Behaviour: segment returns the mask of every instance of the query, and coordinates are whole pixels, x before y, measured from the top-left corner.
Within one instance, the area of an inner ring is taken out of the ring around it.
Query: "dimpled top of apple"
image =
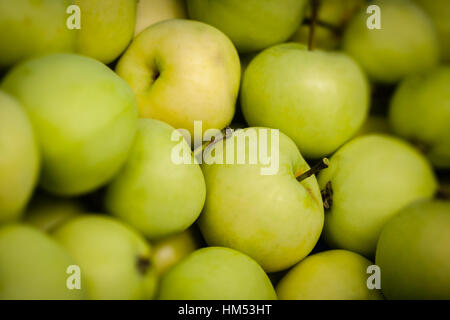
[[[377,241],[383,225],[403,207],[416,200],[430,198],[434,195],[437,188],[437,183],[431,167],[425,158],[411,146],[399,139],[385,135],[371,134],[354,139],[345,145],[331,157],[329,167],[320,172],[318,177],[319,185],[323,191],[330,181],[333,192],[331,208],[325,215],[324,238],[331,246],[346,249],[368,256],[374,255]]]
[[[83,278],[80,290],[69,290],[66,285],[67,278],[71,275],[66,273],[68,267],[76,264],[63,247],[44,233],[32,227],[17,224],[1,226],[0,231],[0,299],[56,299],[60,300],[71,299],[86,299],[86,294]]]
[[[374,264],[362,256],[353,252],[344,250],[328,250],[309,256],[303,260],[288,272],[280,281],[277,286],[277,294],[279,299],[286,300],[378,300],[383,298],[379,290],[370,290],[367,286],[367,267]]]
[[[369,29],[366,22],[369,17],[364,8],[351,20],[343,36],[343,49],[355,58],[374,81],[385,83],[394,83],[411,74],[424,71],[437,64],[439,57],[439,46],[435,30],[430,19],[420,8],[410,1],[402,0],[379,0],[372,3],[379,6],[381,13],[381,29]]]
[[[48,53],[65,51],[69,52],[74,50],[76,31],[70,30],[66,27],[66,10],[71,4],[72,0],[47,0],[43,1],[23,0],[0,0],[0,39],[0,68],[7,67],[25,59]]]
[[[193,0],[188,0],[187,3],[189,16],[193,19],[203,21],[216,27],[228,35],[241,53],[246,52],[258,51],[270,46],[287,40],[299,26],[303,17],[307,1],[305,0],[267,0],[263,1],[259,0],[217,0],[213,1]]]
[[[376,263],[381,269],[381,282],[384,295],[389,299],[450,299],[450,201],[436,201],[418,202],[404,209],[387,223],[382,232],[378,243],[376,255]]]
[[[26,109],[32,123],[41,148],[42,160],[41,184],[43,188],[54,193],[65,195],[74,195],[88,192],[102,185],[113,176],[124,162],[136,130],[137,114],[136,97],[125,82],[104,65],[90,58],[71,54],[53,54],[28,61],[13,68],[4,78],[1,87],[16,97]]]
[[[200,168],[193,157],[190,147],[180,134],[180,141],[172,140],[175,129],[162,121],[151,119],[139,119],[138,126],[138,132],[126,163],[123,168],[110,184],[106,193],[105,204],[108,211],[126,221],[149,238],[156,238],[183,231],[189,227],[198,217],[203,207],[206,192],[204,179]],[[174,160],[173,154],[180,150],[180,145],[191,163],[179,163]]]
[[[149,243],[138,233],[133,229],[117,220],[107,216],[95,215],[89,215],[75,218],[56,229],[53,234],[57,241],[65,247],[80,267],[81,274],[86,280],[86,288],[89,299],[152,299],[155,290],[156,276],[152,263],[152,252]]]
[[[205,205],[199,222],[202,233],[209,245],[227,246],[248,254],[269,272],[282,270],[291,266],[303,258],[311,251],[318,239],[323,225],[323,206],[317,182],[314,176],[298,182],[295,177],[309,169],[293,141],[280,132],[278,147],[268,133],[267,143],[261,142],[263,128],[248,128],[236,131],[225,142],[234,141],[235,148],[232,165],[226,158],[231,149],[224,143],[223,151],[216,143],[212,149],[207,149],[202,169],[205,177],[207,193]],[[277,171],[268,171],[263,175],[261,169],[272,167],[260,157],[265,152],[272,163],[276,162],[277,154],[279,154],[279,167]],[[238,141],[255,134],[259,146],[250,147],[248,142],[244,144]],[[245,154],[245,161],[238,163],[238,154]],[[216,161],[210,158],[214,150]],[[250,156],[254,156],[257,162],[252,162]],[[223,164],[218,163],[223,158]]]
[[[240,69],[239,58],[231,41],[220,31],[206,24],[194,21],[173,19],[161,22],[151,26],[137,36],[119,62],[116,70],[119,75],[128,82],[138,98],[139,112],[141,117],[158,119],[166,122],[174,127],[188,129],[193,136],[194,120],[202,120],[203,131],[212,128],[222,129],[230,123],[234,114],[240,79]]]
[[[17,100],[0,90],[0,223],[14,219],[20,216],[30,197],[37,180],[39,167],[39,156],[38,149],[31,124],[25,112],[20,105]]]
[[[391,102],[391,106],[389,115],[389,119],[395,132],[404,137],[424,145],[424,151],[435,166],[443,168],[450,168],[450,66],[441,66],[425,74],[414,76],[404,80],[397,89]]]
[[[158,298],[164,300],[272,300],[277,299],[274,289],[268,277],[263,270],[254,260],[242,253],[228,248],[216,247],[208,247],[196,251],[192,253],[168,271],[163,277],[160,284],[160,290]]]
[[[293,139],[305,157],[316,158],[329,154],[354,135],[366,118],[369,105],[369,91],[366,79],[358,65],[345,54],[319,51],[308,51],[304,45],[293,43],[279,45],[265,50],[253,59],[244,74],[241,92],[241,103],[244,116],[248,123],[253,126],[265,126],[273,128],[278,128]]]

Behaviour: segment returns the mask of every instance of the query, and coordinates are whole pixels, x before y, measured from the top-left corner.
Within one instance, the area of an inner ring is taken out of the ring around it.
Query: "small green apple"
[[[135,36],[148,27],[158,22],[171,19],[182,19],[187,17],[185,0],[139,0],[137,6],[136,20],[135,31]]]
[[[45,300],[86,299],[86,291],[82,280],[80,289],[69,289],[66,284],[70,274],[66,273],[68,267],[76,264],[63,247],[44,233],[32,227],[18,224],[4,225],[0,229],[0,299],[27,300]]]
[[[157,274],[163,274],[168,270],[189,254],[198,249],[198,244],[195,238],[191,229],[163,238],[153,242],[154,254],[154,264]]]
[[[195,0],[187,0],[188,11],[190,18],[208,23],[222,31],[231,39],[241,53],[261,50],[272,45],[286,41],[295,31],[300,24],[303,18],[307,2],[306,0],[248,0],[244,1],[240,0],[217,0],[213,1]]]
[[[362,9],[349,23],[343,35],[343,49],[357,60],[368,74],[370,78],[377,82],[386,83],[394,83],[409,75],[424,71],[436,65],[439,60],[439,45],[435,29],[431,21],[424,11],[409,0],[376,0],[371,4],[380,7],[380,29],[370,29],[367,25],[370,15],[366,13],[366,8]]]
[[[75,47],[75,39],[77,31],[67,29],[66,22],[67,17],[66,10],[73,2],[70,0],[43,0],[39,1],[31,0],[0,0],[0,43],[0,69],[10,66],[25,59],[45,54],[56,52],[72,52]]]
[[[222,33],[213,27],[199,22],[175,19],[161,22],[150,27],[136,37],[117,65],[117,74],[127,81],[137,96],[140,116],[164,121],[176,128],[188,129],[193,136],[194,120],[202,120],[203,130],[214,128],[221,129],[230,123],[234,114],[240,79],[240,68],[238,55],[230,40]]]
[[[377,246],[376,257],[376,264],[381,268],[381,285],[383,293],[388,299],[450,299],[450,202],[436,200],[419,202],[405,208],[387,223],[382,232]]]
[[[305,46],[297,43],[289,43],[275,46],[262,52],[251,61],[244,74],[241,92],[241,105],[244,116],[250,126],[265,126],[273,128],[278,128],[294,140],[304,156],[308,158],[317,158],[330,154],[355,134],[366,118],[369,105],[369,90],[367,81],[362,71],[352,59],[342,53],[318,51],[308,51]]]
[[[154,296],[156,284],[156,273],[152,264],[152,251],[150,246],[142,236],[133,229],[110,217],[90,215],[72,219],[55,230],[52,234],[60,244],[65,247],[80,267],[82,277],[86,278],[86,288],[89,299],[99,300],[106,299],[150,299]]]
[[[181,143],[171,139],[175,129],[162,121],[151,119],[139,119],[137,135],[127,161],[123,168],[110,184],[106,192],[105,205],[108,212],[122,219],[150,238],[158,238],[186,230],[197,218],[201,212],[205,199],[205,183],[200,167],[195,161],[188,144],[181,136]],[[174,162],[173,151],[181,144],[188,153],[191,164]]]
[[[18,101],[4,92],[0,90],[0,223],[18,218],[22,213],[29,199],[37,181],[39,168],[39,153],[37,144],[31,124],[26,113],[22,108]]]
[[[137,114],[136,98],[126,83],[111,70],[101,63],[90,58],[72,54],[51,54],[22,63],[11,70],[4,78],[1,87],[19,100],[25,108],[34,128],[41,149],[42,159],[41,186],[48,191],[62,195],[75,195],[89,192],[107,182],[119,169],[125,161],[136,130]]]
[[[271,300],[276,299],[275,291],[269,279],[262,268],[252,259],[244,254],[228,248],[216,247],[209,247],[195,251],[185,258],[166,273],[161,280],[160,289],[158,298],[162,300]]]
[[[277,294],[280,300],[375,300],[384,299],[379,290],[375,289],[372,290],[367,287],[367,278],[368,280],[367,268],[373,263],[360,255],[350,251],[342,250],[325,251],[309,256],[294,267],[281,279],[277,286]]]
[[[248,128],[243,130],[237,130],[222,144],[217,143],[210,149],[206,149],[202,167],[205,178],[207,191],[205,205],[199,220],[199,225],[202,233],[209,245],[230,247],[246,254],[253,258],[268,272],[283,270],[293,265],[308,255],[318,240],[323,226],[323,206],[316,178],[312,176],[299,182],[295,178],[308,171],[309,167],[293,141],[280,132],[278,147],[272,138],[264,143],[263,136],[267,128]],[[279,157],[279,164],[277,169],[262,175],[262,169],[270,168],[259,155],[266,152],[273,165]],[[255,145],[249,143],[242,143],[254,135]],[[239,154],[245,155],[244,161],[239,162]],[[211,161],[213,156],[220,161]],[[227,161],[230,153],[232,162]],[[253,156],[256,161],[252,163]]]
[[[389,115],[390,122],[395,132],[401,136],[419,144],[432,163],[437,167],[442,168],[450,168],[450,66],[440,66],[424,74],[409,77],[402,82],[396,90],[392,99]]]
[[[376,244],[383,225],[403,207],[417,200],[431,198],[437,190],[437,182],[430,164],[418,151],[404,141],[387,135],[371,134],[354,139],[347,143],[331,157],[329,167],[319,173],[318,179],[321,190],[324,194],[325,206],[330,208],[325,215],[324,238],[328,244],[333,247],[347,249],[371,257],[375,252]]]

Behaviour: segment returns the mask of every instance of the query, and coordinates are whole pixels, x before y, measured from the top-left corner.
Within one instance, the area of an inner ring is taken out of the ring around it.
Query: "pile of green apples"
[[[334,299],[450,299],[450,0],[210,0],[0,0],[0,217],[0,299]],[[279,154],[279,168],[275,175],[261,175],[264,161],[223,163],[208,160],[237,157],[227,143],[222,149],[212,140],[202,149],[204,162],[195,158],[191,141],[172,139],[179,128],[194,137],[194,122],[201,122],[203,130],[237,128],[224,141],[242,141],[253,132],[260,139],[257,147],[241,146],[248,159],[261,148]],[[268,128],[280,130],[277,150],[259,134]],[[180,148],[188,153],[189,163],[174,163],[172,153]],[[378,19],[382,28],[368,28],[368,19]]]

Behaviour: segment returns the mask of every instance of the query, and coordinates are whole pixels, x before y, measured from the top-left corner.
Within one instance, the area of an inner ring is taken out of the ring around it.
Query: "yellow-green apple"
[[[357,253],[345,250],[330,250],[314,254],[304,259],[287,273],[280,281],[277,286],[277,294],[279,299],[284,300],[375,300],[384,299],[379,289],[369,289],[367,285],[368,274],[367,269],[373,263]]]
[[[376,257],[376,264],[381,268],[381,285],[383,293],[388,299],[450,299],[450,201],[445,201],[436,200],[419,202],[405,208],[387,223],[382,232],[377,246]]]
[[[203,129],[215,128],[221,129],[230,123],[234,114],[240,79],[240,67],[239,58],[231,41],[222,33],[213,27],[199,22],[175,19],[161,22],[150,27],[136,37],[118,63],[116,71],[121,77],[127,81],[137,96],[140,116],[162,120],[175,127],[187,129],[193,135],[194,120],[202,121]]]
[[[404,80],[397,88],[391,101],[389,116],[390,123],[395,133],[416,143],[428,157],[434,166],[441,168],[450,168],[450,66],[440,66],[424,74],[412,76]]]
[[[97,215],[89,215],[72,219],[55,230],[52,234],[56,239],[71,255],[80,267],[81,275],[86,280],[86,289],[89,299],[97,300],[108,299],[150,299],[155,295],[156,279],[156,273],[152,264],[152,252],[151,247],[141,235],[133,229],[117,220],[110,217]]]
[[[362,126],[355,135],[354,137],[358,137],[364,135],[375,133],[391,134],[392,130],[389,123],[387,117],[383,117],[378,115],[370,115],[363,124]]]
[[[409,0],[377,0],[372,3],[380,8],[380,29],[371,29],[367,26],[370,15],[366,13],[366,7],[356,14],[349,23],[343,35],[343,49],[357,60],[372,80],[382,83],[394,83],[409,75],[422,72],[436,65],[439,60],[439,45],[435,29],[429,17],[419,7]]]
[[[195,161],[189,146],[180,133],[179,135],[180,141],[172,139],[176,129],[161,121],[152,119],[139,119],[138,126],[138,131],[127,161],[122,169],[109,185],[106,192],[105,201],[105,206],[108,212],[122,219],[150,238],[158,238],[186,230],[197,218],[201,212],[205,199],[205,182],[200,167]],[[178,147],[188,154],[188,163],[180,163],[174,160],[173,152],[175,154]]]
[[[192,253],[168,271],[161,280],[160,289],[158,298],[162,300],[271,300],[276,299],[275,291],[269,279],[262,268],[254,260],[242,253],[228,248],[218,247],[210,247],[200,249]]]
[[[135,96],[127,84],[110,69],[94,59],[73,54],[52,54],[24,62],[11,70],[4,78],[1,87],[19,100],[25,108],[34,128],[40,147],[42,158],[42,169],[40,183],[43,188],[51,192],[62,195],[75,195],[85,193],[101,186],[114,176],[125,161],[137,127],[137,105]]]
[[[248,0],[244,1],[238,0],[217,0],[213,1],[193,0],[187,0],[188,11],[190,18],[207,23],[217,28],[225,33],[233,42],[241,53],[261,50],[272,45],[286,41],[295,31],[300,24],[303,18],[307,2],[306,0]]]
[[[31,124],[26,113],[17,100],[0,90],[0,223],[16,219],[21,215],[30,197],[38,178],[39,164],[39,153],[37,144]]]
[[[268,272],[283,270],[293,265],[308,255],[318,240],[323,226],[323,206],[319,188],[314,175],[299,182],[295,179],[310,169],[293,141],[280,131],[276,139],[276,131],[265,128],[248,128],[236,131],[222,143],[217,143],[205,150],[202,168],[205,177],[207,194],[204,208],[199,220],[200,229],[209,245],[230,247],[245,253],[254,259]]]
[[[92,57],[104,63],[109,63],[116,59],[126,48],[133,37],[136,18],[136,12],[137,0],[74,0],[74,4],[78,5],[80,9],[81,21],[81,27],[78,31],[76,43],[76,51],[78,53]]]
[[[331,157],[329,167],[320,172],[318,178],[319,184],[324,196],[324,205],[330,209],[325,213],[324,239],[330,246],[350,250],[371,258],[375,252],[377,241],[383,225],[405,206],[417,200],[430,198],[435,194],[437,187],[437,182],[432,169],[426,158],[413,147],[401,140],[390,136],[378,134],[370,134],[352,140],[346,144]]]
[[[0,43],[0,69],[8,67],[25,59],[45,54],[56,52],[72,52],[75,48],[75,39],[77,32],[76,30],[69,30],[66,25],[66,20],[69,16],[65,14],[67,9],[72,3],[72,0],[43,0],[39,1],[31,0],[0,0]]]
[[[67,283],[70,276],[67,271],[70,266],[76,265],[76,263],[66,250],[53,239],[49,236],[41,231],[32,227],[19,224],[8,224],[0,228],[0,299],[27,300],[46,300],[87,299],[83,278],[80,279],[81,284],[79,289],[75,288],[69,289]]]
[[[181,19],[186,18],[186,7],[185,0],[139,0],[137,6],[136,20],[135,31],[135,36],[148,27],[158,22],[171,19]]]
[[[306,46],[296,43],[289,43],[275,46],[265,50],[252,60],[244,73],[240,100],[244,116],[250,126],[264,126],[279,129],[295,141],[303,156],[310,158],[317,158],[331,153],[355,134],[365,120],[367,115],[369,104],[369,90],[367,80],[358,65],[350,58],[344,54],[335,52],[313,51],[306,50]]]

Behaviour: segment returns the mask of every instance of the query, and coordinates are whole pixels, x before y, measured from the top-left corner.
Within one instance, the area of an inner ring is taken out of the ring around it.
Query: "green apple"
[[[140,116],[164,121],[176,128],[188,129],[193,136],[194,120],[202,120],[203,130],[214,128],[221,129],[230,123],[234,114],[240,79],[240,68],[238,55],[230,40],[218,30],[208,25],[199,22],[173,19],[161,22],[150,27],[136,37],[117,65],[117,73],[127,81],[137,96]]]
[[[373,263],[360,255],[350,251],[342,250],[325,251],[309,256],[294,267],[281,279],[277,286],[277,294],[280,300],[375,300],[384,299],[379,290],[375,289],[372,290],[367,287],[367,280],[369,276],[366,269]]]
[[[307,2],[307,0],[248,0],[244,1],[240,0],[217,0],[213,1],[195,0],[187,0],[188,11],[190,18],[208,23],[222,31],[231,39],[240,53],[247,52],[258,51],[278,43],[284,42],[293,34],[300,24],[303,18]]]
[[[401,136],[419,144],[430,160],[436,167],[443,168],[450,168],[450,132],[449,128],[450,120],[450,66],[441,66],[424,74],[409,77],[402,82],[397,89],[392,99],[389,115],[390,122],[394,131]]]
[[[73,199],[65,198],[59,198],[40,194],[35,196],[30,203],[23,218],[24,218],[24,222],[32,225],[46,232],[50,232],[59,226],[73,218],[86,212],[80,203]]]
[[[115,175],[125,161],[136,131],[137,115],[136,97],[126,83],[111,70],[101,63],[90,58],[72,54],[53,54],[28,61],[13,68],[4,78],[1,87],[19,100],[25,108],[33,125],[42,153],[42,169],[40,183],[43,188],[51,192],[62,195],[75,195],[89,192],[105,183]]]
[[[86,278],[86,288],[89,299],[99,300],[104,299],[150,299],[154,296],[156,284],[156,273],[152,264],[152,251],[150,246],[142,236],[133,229],[110,217],[92,215],[74,218],[53,231],[53,235],[60,244],[65,247],[80,267],[82,277]]]
[[[139,0],[137,6],[136,20],[135,31],[135,36],[148,27],[158,22],[171,19],[181,19],[186,18],[186,7],[185,0]]]
[[[70,274],[66,273],[68,267],[76,264],[63,247],[47,235],[39,230],[32,227],[18,224],[11,224],[0,227],[0,299],[27,300],[45,300],[86,299],[85,281],[81,281],[81,289],[69,289],[66,284]]]
[[[293,265],[308,255],[318,240],[323,226],[323,205],[316,178],[312,176],[299,182],[295,178],[310,169],[293,141],[280,131],[277,148],[274,136],[265,142],[263,134],[268,128],[248,128],[243,130],[238,130],[222,144],[217,143],[210,149],[205,150],[203,169],[207,192],[205,205],[199,220],[199,225],[202,233],[209,245],[230,247],[246,254],[253,258],[268,272],[280,271]],[[265,150],[272,163],[269,167],[260,156]],[[242,142],[253,137],[256,145]],[[278,168],[273,167],[276,158],[280,158]],[[244,161],[238,162],[240,154],[245,156]],[[276,168],[263,174],[262,169]],[[219,160],[211,162],[213,156]],[[252,156],[257,161],[251,162]]]
[[[369,29],[367,25],[370,15],[366,13],[366,8],[360,11],[350,22],[343,35],[343,49],[356,59],[367,73],[374,81],[382,83],[394,83],[409,75],[422,72],[436,65],[439,60],[439,45],[435,29],[431,21],[424,11],[409,0],[377,0],[372,3],[380,8],[380,18],[381,24],[380,29]]]
[[[430,17],[434,23],[438,36],[439,42],[441,46],[441,56],[442,60],[446,62],[450,62],[450,1],[442,0],[435,1],[423,0],[414,0]]]
[[[153,257],[155,269],[158,274],[163,274],[173,266],[175,265],[186,256],[194,251],[199,247],[191,229],[163,238],[153,242],[154,253]]]
[[[8,67],[22,60],[49,53],[58,52],[70,52],[74,50],[77,31],[67,29],[66,22],[67,17],[66,10],[73,2],[70,0],[43,0],[39,1],[31,0],[0,0],[0,45],[0,69]]]
[[[388,119],[385,117],[374,115],[370,115],[363,124],[362,126],[355,135],[354,137],[358,137],[364,135],[375,133],[391,134],[392,132]]]
[[[7,221],[14,220],[20,217],[31,195],[37,181],[39,168],[39,153],[37,144],[31,124],[26,113],[22,108],[18,101],[4,92],[0,90],[0,223]]]
[[[136,12],[137,0],[74,0],[74,3],[80,7],[81,15],[81,27],[78,31],[76,46],[76,50],[78,53],[92,57],[104,63],[109,63],[116,59],[127,47],[133,37],[136,18]]]
[[[305,46],[297,43],[289,43],[275,46],[264,51],[254,58],[244,73],[241,94],[241,105],[244,116],[250,126],[265,126],[279,129],[293,139],[304,156],[308,158],[318,158],[331,153],[355,134],[365,120],[367,115],[369,104],[369,90],[367,80],[358,65],[350,58],[342,53],[318,51],[308,51]]]
[[[431,167],[425,158],[414,148],[402,140],[390,136],[377,134],[371,134],[354,139],[347,143],[331,157],[329,167],[319,173],[318,179],[321,190],[324,194],[325,204],[329,209],[325,214],[324,239],[330,246],[350,250],[371,257],[375,252],[376,244],[383,225],[397,213],[403,207],[417,200],[430,198],[435,194],[437,187],[437,182]]]
[[[151,119],[140,119],[138,123],[138,132],[127,161],[123,168],[110,184],[106,192],[105,201],[105,206],[108,212],[122,219],[150,238],[158,238],[186,230],[197,218],[201,212],[205,199],[205,182],[199,165],[195,163],[189,145],[180,134],[181,142],[171,139],[175,129],[162,121]],[[180,145],[188,153],[191,164],[174,162],[173,153]]]
[[[381,268],[381,285],[383,293],[388,299],[450,299],[450,211],[450,202],[434,200],[416,203],[404,209],[387,223],[382,232],[377,246],[376,263]]]
[[[271,300],[276,299],[275,291],[269,279],[262,268],[252,259],[244,254],[228,248],[216,247],[208,247],[196,251],[192,253],[168,271],[161,280],[160,289],[158,298],[162,300]]]

